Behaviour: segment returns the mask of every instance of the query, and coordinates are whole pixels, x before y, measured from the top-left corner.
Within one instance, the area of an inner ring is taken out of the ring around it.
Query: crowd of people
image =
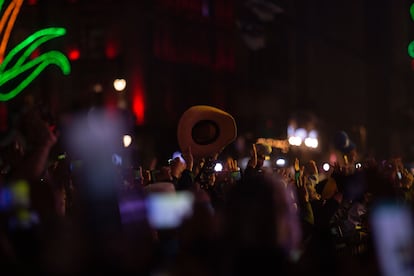
[[[246,167],[241,170],[233,156],[227,156],[222,172],[215,172],[212,168],[218,155],[195,159],[191,147],[183,151],[182,155],[156,167],[157,173],[147,168],[123,167],[106,154],[109,139],[87,145],[93,152],[93,156],[83,148],[77,153],[59,143],[62,138],[36,113],[28,113],[21,121],[20,132],[1,148],[0,208],[0,261],[3,275],[37,273],[44,275],[68,275],[88,273],[151,275],[368,275],[390,275],[380,256],[381,247],[376,237],[378,230],[374,226],[372,213],[380,206],[396,206],[411,213],[413,206],[413,174],[405,168],[401,159],[377,160],[359,160],[357,154],[350,154],[346,164],[335,164],[325,179],[321,179],[316,161],[295,159],[291,167],[280,169],[264,167],[265,156],[254,142],[251,146],[250,158]],[[395,238],[399,244],[390,254],[396,255],[404,275],[414,272],[414,234],[403,239],[401,235]],[[148,202],[161,195],[164,216],[154,219],[156,209]],[[169,223],[176,215],[179,221],[172,224],[161,224],[164,218]],[[362,166],[354,166],[357,159]],[[65,152],[56,157],[55,152]],[[412,225],[405,224],[408,231]]]

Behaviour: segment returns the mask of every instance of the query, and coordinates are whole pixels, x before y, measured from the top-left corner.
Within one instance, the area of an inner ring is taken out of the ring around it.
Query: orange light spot
[[[16,18],[20,10],[23,0],[13,0],[9,5],[0,20],[0,64],[4,60],[5,52],[7,46],[11,31],[12,31]]]

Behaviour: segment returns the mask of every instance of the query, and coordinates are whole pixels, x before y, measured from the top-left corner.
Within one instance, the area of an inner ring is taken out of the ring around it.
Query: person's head
[[[353,163],[357,162],[358,158],[358,153],[356,148],[355,147],[353,148],[347,152],[348,162],[352,164],[355,164]]]
[[[152,171],[152,175],[151,177],[153,182],[163,182],[167,181],[168,182],[172,180],[171,170],[170,166],[164,165],[165,166],[161,166],[159,170],[156,170]]]
[[[245,177],[239,182],[234,187],[228,194],[225,210],[225,225],[224,229],[227,234],[229,239],[235,243],[235,246],[239,246],[245,248],[280,248],[288,253],[292,250],[296,248],[301,238],[301,231],[299,225],[299,221],[295,210],[293,210],[293,200],[289,195],[289,191],[282,179],[274,173],[270,175],[258,175],[250,177]]]
[[[256,144],[257,160],[257,167],[262,167],[264,164],[265,159],[266,161],[266,156],[268,156],[271,154],[272,150],[271,146],[260,143],[258,143]]]
[[[183,160],[179,157],[175,157],[175,158],[170,160],[169,163],[171,174],[174,177],[179,178],[186,167],[186,164],[184,160]]]
[[[317,175],[318,173],[318,169],[315,161],[314,160],[310,160],[304,164],[304,175]]]

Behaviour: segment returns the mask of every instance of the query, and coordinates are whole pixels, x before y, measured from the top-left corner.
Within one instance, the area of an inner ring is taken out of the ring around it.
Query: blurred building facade
[[[239,135],[285,139],[289,118],[297,112],[308,112],[318,119],[317,125],[320,135],[320,152],[329,151],[333,145],[331,139],[337,130],[345,130],[355,142],[363,155],[373,155],[380,158],[396,155],[414,161],[414,92],[414,72],[406,49],[408,44],[414,37],[414,24],[409,15],[410,2],[404,1],[369,0],[359,1],[301,1],[173,0],[30,0],[25,0],[12,34],[11,45],[34,30],[49,26],[59,26],[67,28],[67,35],[55,41],[53,47],[63,50],[71,59],[72,73],[65,77],[50,67],[21,94],[30,94],[49,102],[58,113],[64,113],[94,105],[122,106],[134,114],[136,132],[149,136],[141,141],[152,146],[141,146],[142,150],[157,147],[163,154],[176,150],[175,130],[180,116],[191,105],[206,104],[222,108],[234,116],[237,122]],[[128,86],[123,93],[116,92],[112,86],[114,78],[125,78]]]

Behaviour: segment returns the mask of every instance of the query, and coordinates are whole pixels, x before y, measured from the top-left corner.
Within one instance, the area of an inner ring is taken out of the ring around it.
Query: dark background
[[[227,0],[99,0],[26,0],[22,7],[11,36],[9,47],[13,46],[38,29],[55,26],[67,28],[67,35],[49,42],[46,47],[60,50],[68,55],[74,49],[79,51],[81,57],[71,60],[72,73],[65,77],[57,68],[49,67],[18,97],[9,102],[11,106],[30,94],[36,101],[45,102],[59,119],[68,114],[94,105],[117,106],[120,99],[126,103],[125,112],[133,114],[134,147],[141,163],[155,155],[162,160],[167,159],[178,149],[176,138],[177,123],[182,113],[191,106],[199,104],[216,106],[232,114],[237,122],[238,136],[250,142],[260,137],[285,139],[288,122],[293,119],[304,125],[311,125],[317,129],[320,136],[319,149],[313,152],[293,148],[290,153],[307,158],[327,159],[332,148],[332,137],[337,130],[345,130],[356,144],[362,156],[372,155],[378,158],[401,156],[408,162],[414,161],[414,95],[413,91],[414,76],[407,50],[408,43],[414,39],[414,23],[408,14],[411,1],[373,0],[330,1],[324,0],[258,1],[278,7],[270,20],[259,19],[247,1]],[[121,95],[113,90],[112,81],[120,77],[127,79],[127,90]],[[95,84],[101,84],[101,93],[93,92]]]

